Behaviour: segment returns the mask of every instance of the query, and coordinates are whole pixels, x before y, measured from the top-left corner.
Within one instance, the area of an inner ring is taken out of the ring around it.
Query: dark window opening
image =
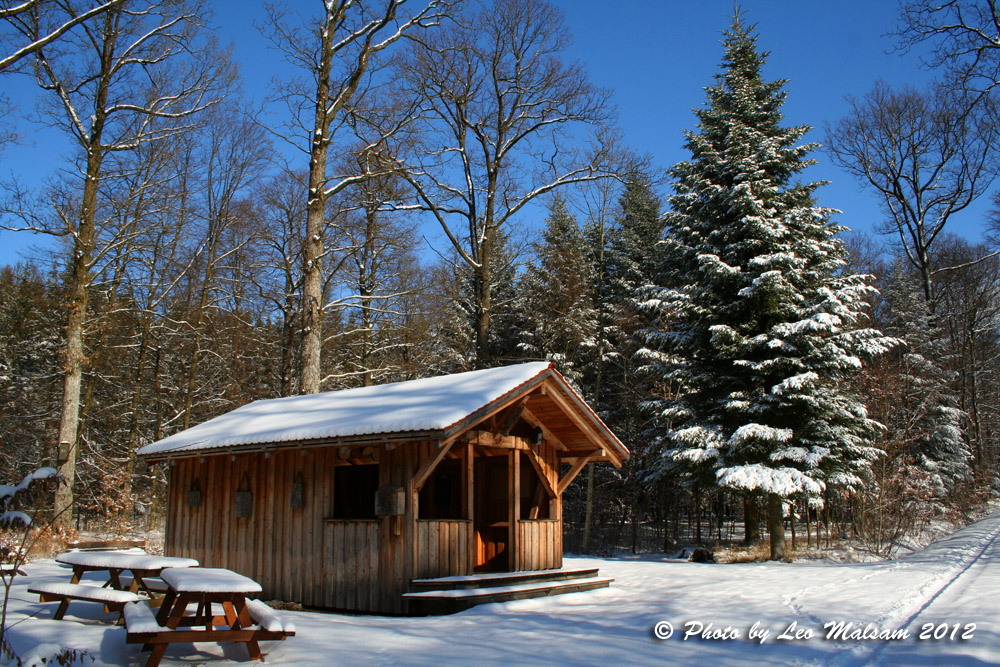
[[[358,465],[338,466],[334,468],[334,505],[332,518],[342,520],[358,520],[375,519],[375,498],[378,485],[378,464]]]
[[[469,518],[464,515],[462,459],[447,459],[441,461],[425,483],[419,494],[418,519],[452,520]]]
[[[532,464],[522,459],[520,467],[520,520],[527,520],[546,519],[550,518],[549,509],[551,499]]]

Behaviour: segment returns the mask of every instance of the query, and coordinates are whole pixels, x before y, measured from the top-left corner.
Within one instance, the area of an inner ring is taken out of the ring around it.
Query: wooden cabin
[[[407,613],[402,597],[413,579],[494,571],[511,572],[562,567],[561,495],[588,462],[607,462],[619,467],[630,453],[549,362],[538,362],[383,385],[255,402],[142,448],[138,454],[148,462],[169,464],[169,492],[165,554],[196,558],[205,566],[230,568],[262,583],[265,598],[299,602],[306,606],[385,613]]]

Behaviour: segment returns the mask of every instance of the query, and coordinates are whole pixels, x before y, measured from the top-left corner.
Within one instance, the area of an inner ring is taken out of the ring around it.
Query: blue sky
[[[734,5],[728,0],[617,0],[556,0],[575,39],[566,58],[582,62],[596,85],[612,88],[627,141],[664,168],[686,157],[681,131],[695,127],[692,110],[704,101],[703,87],[711,84],[721,59],[720,32],[728,26]],[[760,48],[771,52],[765,74],[769,79],[788,78],[785,114],[787,125],[807,124],[815,127],[806,140],[820,141],[824,122],[834,122],[846,112],[845,94],[863,95],[880,76],[894,85],[924,83],[932,76],[920,68],[917,54],[892,54],[893,40],[885,35],[895,25],[897,6],[890,0],[820,2],[808,0],[745,0],[740,5],[748,21],[757,24]],[[232,41],[248,93],[259,98],[267,93],[267,81],[283,72],[279,55],[269,49],[252,24],[263,15],[255,0],[216,0],[214,21],[221,41]],[[805,172],[810,179],[832,181],[819,191],[821,204],[843,210],[839,221],[856,230],[870,230],[882,217],[874,196],[817,151],[818,165]],[[59,166],[59,155],[67,153],[68,145],[56,131],[26,124],[23,131],[29,138],[24,145],[8,149],[0,159],[0,179],[15,174],[25,183],[37,183]],[[988,204],[984,199],[949,222],[951,232],[979,241]],[[27,235],[0,231],[0,264],[14,262],[28,246],[41,242]],[[28,80],[3,79],[5,89],[24,111],[32,109],[34,91]],[[294,0],[311,8],[318,0]]]

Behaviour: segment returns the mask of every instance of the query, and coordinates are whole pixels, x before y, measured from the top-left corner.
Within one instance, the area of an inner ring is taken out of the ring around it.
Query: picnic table
[[[163,594],[150,579],[158,576],[164,568],[181,568],[196,567],[200,564],[195,559],[158,556],[142,553],[107,551],[80,551],[61,554],[54,560],[72,567],[73,575],[69,583],[39,583],[31,586],[28,591],[39,595],[42,602],[59,601],[60,605],[54,616],[57,621],[62,619],[71,600],[81,600],[104,603],[105,611],[120,611],[125,603],[141,600],[144,596],[154,603]],[[100,586],[81,583],[82,576],[88,572],[107,572],[107,582]],[[126,571],[132,572],[130,578],[123,576]]]
[[[127,643],[143,643],[143,649],[152,651],[145,667],[157,667],[170,643],[186,643],[207,641],[244,643],[252,660],[261,660],[261,653],[258,642],[262,640],[282,640],[295,634],[294,625],[284,622],[267,604],[247,597],[262,592],[261,586],[251,579],[226,569],[214,568],[167,568],[159,574],[168,587],[157,614],[146,604],[128,604],[123,609],[127,632]],[[221,614],[213,614],[213,605],[219,605]],[[187,613],[193,604],[194,613]]]

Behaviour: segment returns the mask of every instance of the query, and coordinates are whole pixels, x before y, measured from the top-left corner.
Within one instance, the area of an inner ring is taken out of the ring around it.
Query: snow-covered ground
[[[626,664],[743,665],[762,661],[784,665],[979,665],[1000,663],[1000,514],[994,514],[923,550],[891,562],[845,564],[825,562],[742,564],[697,564],[667,560],[566,558],[566,567],[596,566],[615,580],[610,589],[483,606],[449,617],[410,618],[286,612],[298,628],[296,638],[262,644],[267,665],[326,665],[557,664],[612,665]],[[13,593],[10,634],[13,646],[22,657],[38,644],[56,644],[82,650],[95,660],[81,664],[122,665],[145,664],[138,646],[125,646],[125,629],[112,625],[96,603],[72,602],[64,621],[51,621],[56,604],[40,604],[21,577]],[[249,664],[244,647],[206,644],[171,646],[163,666]],[[28,566],[31,581],[65,581],[70,573],[50,560]],[[862,633],[909,634],[893,640],[860,638]],[[694,635],[699,626],[706,632],[733,638],[708,640]],[[827,638],[830,623],[843,623],[840,638]],[[674,630],[669,639],[656,639],[654,628],[665,635],[668,622]],[[782,635],[812,634],[811,638],[781,639]]]

